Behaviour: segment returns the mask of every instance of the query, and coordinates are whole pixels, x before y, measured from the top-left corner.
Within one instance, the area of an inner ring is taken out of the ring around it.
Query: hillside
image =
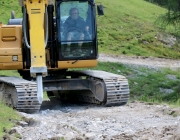
[[[149,56],[165,58],[171,58],[176,59],[180,58],[179,46],[176,40],[171,36],[167,35],[167,33],[164,33],[157,27],[154,24],[158,16],[166,12],[166,9],[162,8],[158,6],[147,2],[143,0],[120,0],[122,1],[116,0],[111,1],[105,0],[97,0],[96,3],[98,4],[100,3],[104,5],[105,15],[100,17],[97,17],[98,31],[99,45],[99,49],[100,53],[106,53],[120,55],[140,56],[144,56],[149,57]],[[18,1],[10,0],[8,1],[0,1],[0,6],[1,10],[0,14],[1,18],[0,21],[3,21],[3,23],[7,23],[7,22],[10,17],[10,13],[13,9],[16,13],[16,17],[21,17],[22,13],[21,12],[21,7],[18,6]],[[171,28],[167,32],[172,33],[174,32]]]
[[[170,48],[165,45],[170,42],[167,38],[162,37],[164,33],[158,28],[154,24],[158,16],[166,12],[166,10],[156,5],[147,2],[143,0],[127,0],[129,1],[123,0],[120,1],[116,0],[111,1],[103,0],[97,1],[100,2],[104,5],[105,9],[105,16],[98,18],[99,47],[101,52],[116,54],[132,55],[141,56],[150,56],[170,58],[179,58],[179,52],[177,44]],[[174,31],[169,29],[168,32],[172,32]]]

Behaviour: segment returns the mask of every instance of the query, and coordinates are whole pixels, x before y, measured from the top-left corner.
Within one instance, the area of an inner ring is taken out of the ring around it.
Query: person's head
[[[79,12],[77,8],[71,8],[69,12],[70,15],[73,20],[74,18],[74,20],[78,18],[79,14]]]

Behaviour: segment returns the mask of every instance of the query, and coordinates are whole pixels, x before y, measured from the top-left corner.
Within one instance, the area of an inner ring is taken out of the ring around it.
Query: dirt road
[[[173,109],[165,105],[150,105],[145,103],[135,102],[130,103],[124,106],[112,107],[102,107],[93,105],[85,104],[62,104],[58,102],[52,101],[54,102],[44,101],[43,103],[42,110],[37,114],[31,114],[19,113],[31,120],[28,126],[23,126],[25,127],[19,126],[15,128],[24,140],[40,140],[44,139],[59,140],[60,138],[64,138],[67,140],[117,140],[117,139],[122,140],[179,140],[180,138],[180,109]],[[29,118],[33,118],[34,122]]]
[[[103,107],[95,105],[89,104],[63,104],[56,100],[52,102],[48,101],[44,101],[40,112],[36,114],[19,113],[26,118],[28,123],[22,122],[18,127],[14,128],[21,136],[23,140],[44,140],[48,139],[55,140],[63,139],[70,140],[180,140],[180,108],[173,109],[166,105],[152,105],[144,103],[136,102],[131,102],[124,106],[108,107]],[[128,57],[128,59],[124,57],[119,57],[103,55],[100,55],[100,61],[105,61],[126,63],[136,65],[141,65],[153,67],[163,67],[180,68],[180,61],[167,60],[150,58],[138,58]]]

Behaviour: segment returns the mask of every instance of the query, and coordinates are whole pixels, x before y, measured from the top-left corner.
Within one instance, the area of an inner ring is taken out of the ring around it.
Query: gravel
[[[180,138],[180,116],[178,115],[175,118],[173,115],[175,113],[180,114],[180,109],[172,109],[166,105],[150,105],[145,103],[135,102],[131,102],[124,106],[108,107],[103,107],[95,105],[83,104],[59,104],[59,108],[57,108],[57,104],[53,101],[50,106],[56,105],[56,109],[49,110],[47,106],[37,114],[33,114],[19,113],[26,118],[35,120],[37,122],[32,125],[22,127],[22,126],[15,127],[16,131],[21,135],[23,140],[33,140],[54,139],[58,139],[63,138],[69,140],[77,140],[75,139],[84,140],[101,140],[108,139],[106,140],[115,139],[152,139],[152,140],[156,139],[160,140],[171,139]],[[64,107],[68,107],[69,111],[65,112],[61,111]]]

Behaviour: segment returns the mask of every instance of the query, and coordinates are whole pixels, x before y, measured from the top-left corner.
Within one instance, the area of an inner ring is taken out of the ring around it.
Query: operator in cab
[[[79,16],[79,12],[77,8],[71,8],[69,11],[69,15],[70,15],[66,20],[64,23],[64,33],[67,38],[68,43],[67,44],[68,48],[69,47],[71,46],[71,42],[69,41],[79,41],[78,44],[79,49],[81,48],[83,41],[85,37],[86,32],[88,32],[89,28],[86,24],[86,23],[83,18]]]

